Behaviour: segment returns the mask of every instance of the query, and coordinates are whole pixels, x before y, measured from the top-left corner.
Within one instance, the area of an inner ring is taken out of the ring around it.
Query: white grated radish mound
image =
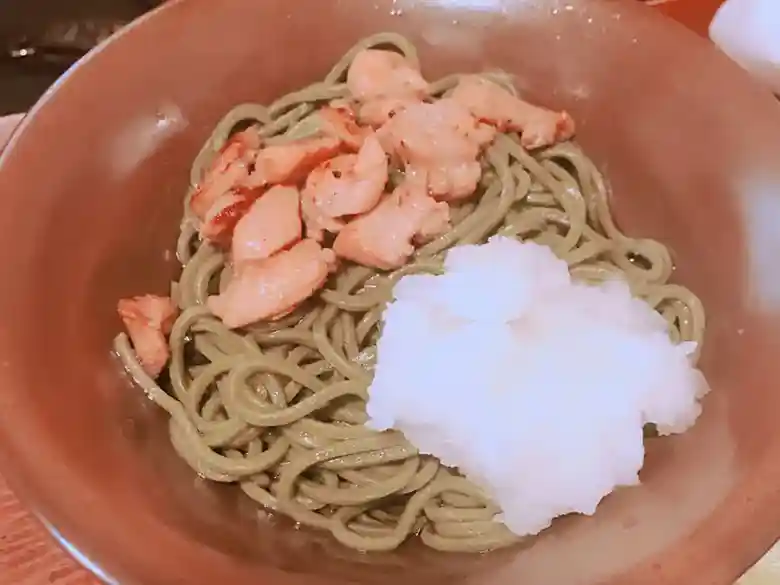
[[[595,287],[571,282],[567,265],[547,247],[496,236],[485,245],[456,247],[449,252],[443,276],[415,275],[404,277],[394,288],[395,301],[386,309],[374,380],[369,390],[369,425],[376,430],[399,429],[423,453],[432,454],[484,489],[503,511],[502,520],[518,536],[536,534],[548,526],[555,517],[574,512],[593,514],[600,500],[618,486],[636,485],[644,457],[643,425],[656,422],[661,433],[679,433],[692,426],[701,411],[698,400],[707,389],[702,374],[689,363],[688,355],[695,349],[695,343],[671,344],[665,320],[642,301],[632,297],[625,282],[611,282]]]

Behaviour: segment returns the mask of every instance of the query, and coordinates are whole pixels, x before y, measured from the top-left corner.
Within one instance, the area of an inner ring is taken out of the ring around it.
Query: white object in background
[[[766,84],[776,93],[780,94],[780,0],[726,0],[719,9],[710,26],[709,32],[711,40],[725,53],[759,80]]]

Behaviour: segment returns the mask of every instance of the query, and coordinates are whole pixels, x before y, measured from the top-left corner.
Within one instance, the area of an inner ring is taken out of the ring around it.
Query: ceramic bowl
[[[246,585],[407,584],[640,585],[729,585],[780,535],[780,274],[780,109],[772,96],[705,41],[636,1],[575,0],[536,2],[521,0],[187,0],[169,3],[130,26],[86,58],[51,89],[24,122],[0,161],[0,283],[0,464],[15,490],[68,541],[121,585]],[[608,496],[594,517],[566,518],[526,546],[478,556],[435,553],[411,544],[392,554],[358,554],[342,548],[327,535],[281,523],[258,522],[253,505],[232,486],[212,486],[200,480],[172,453],[163,414],[129,383],[111,353],[111,339],[121,328],[114,308],[119,297],[167,289],[173,270],[172,251],[192,160],[218,119],[236,103],[263,102],[318,79],[359,38],[385,29],[405,33],[418,45],[427,75],[501,68],[516,75],[518,89],[531,100],[570,111],[579,124],[578,140],[610,180],[616,219],[629,234],[656,238],[671,246],[678,266],[674,279],[699,293],[710,319],[701,365],[713,385],[698,424],[685,435],[649,442],[641,486]]]

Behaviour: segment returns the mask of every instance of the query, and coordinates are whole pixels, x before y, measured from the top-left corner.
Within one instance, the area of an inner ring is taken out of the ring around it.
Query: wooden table
[[[23,507],[7,487],[4,481],[0,477],[0,573],[3,582],[12,585],[98,585],[99,581],[59,548],[37,520]]]
[[[0,476],[0,573],[2,583],[10,585],[98,585],[99,581],[57,546],[53,539],[39,522],[25,509],[8,488],[4,480]],[[649,0],[661,10],[687,24],[696,31],[704,34],[711,17],[722,0]],[[780,585],[780,573],[769,575],[763,567],[747,576],[739,585]],[[18,121],[20,117],[0,118],[0,144],[4,143],[7,136]],[[771,564],[769,559],[763,565]]]

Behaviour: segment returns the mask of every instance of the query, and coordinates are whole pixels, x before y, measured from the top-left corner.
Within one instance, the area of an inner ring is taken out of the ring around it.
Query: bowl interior
[[[26,121],[0,162],[4,209],[0,217],[0,245],[6,252],[0,273],[0,411],[0,457],[13,485],[40,513],[123,585],[246,583],[298,584],[432,582],[555,584],[704,582],[727,585],[771,544],[780,530],[780,437],[777,432],[780,325],[780,281],[773,268],[780,242],[771,220],[780,209],[780,112],[773,98],[704,41],[634,2],[583,0],[549,3],[500,0],[320,0],[316,8],[281,0],[200,2],[174,1],[126,30],[61,80]],[[200,481],[171,451],[164,417],[122,373],[111,353],[111,339],[121,327],[114,310],[117,298],[153,291],[164,293],[174,272],[173,247],[191,162],[216,121],[237,102],[264,102],[320,78],[358,38],[383,30],[403,32],[419,46],[426,76],[500,68],[516,75],[517,88],[531,100],[570,111],[579,124],[579,142],[611,181],[616,218],[628,234],[657,238],[672,247],[678,266],[675,279],[700,294],[710,318],[702,364],[713,388],[696,428],[680,437],[650,441],[641,487],[610,495],[593,518],[566,518],[528,546],[481,556],[438,554],[412,545],[392,554],[353,554],[324,535],[278,520],[257,521],[255,507],[234,488]]]

